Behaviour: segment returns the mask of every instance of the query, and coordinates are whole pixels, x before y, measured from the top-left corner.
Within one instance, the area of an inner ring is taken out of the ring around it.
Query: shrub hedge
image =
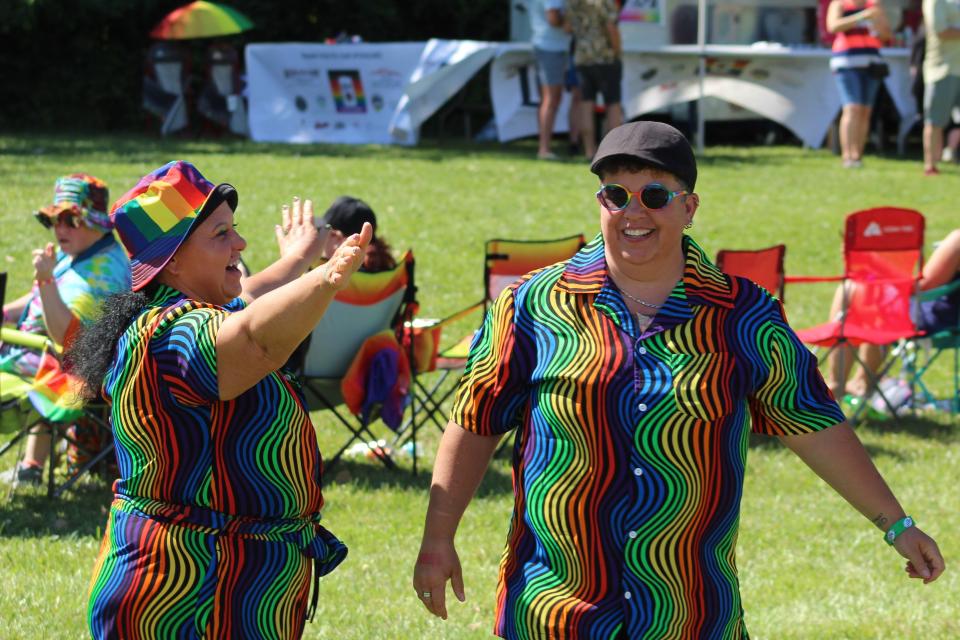
[[[148,33],[166,14],[189,0],[5,0],[0,3],[0,126],[4,130],[132,130],[142,128],[145,115],[140,105],[145,53],[151,42]],[[256,28],[233,39],[236,44],[284,41],[321,41],[341,33],[356,34],[369,42],[426,40],[432,37],[459,39],[506,40],[508,32],[508,3],[504,0],[366,0],[347,2],[340,0],[229,0],[230,5],[251,18]],[[192,48],[199,61],[207,42],[193,40]]]

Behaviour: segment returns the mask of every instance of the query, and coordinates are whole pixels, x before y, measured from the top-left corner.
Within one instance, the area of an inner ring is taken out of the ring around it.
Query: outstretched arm
[[[859,439],[846,422],[821,431],[807,434],[781,437],[781,441],[796,454],[815,472],[849,503],[882,530],[886,531],[906,514],[874,465]],[[935,541],[916,527],[910,527],[895,539],[894,547],[908,561],[906,569],[910,577],[923,579],[925,584],[937,579],[944,570],[944,561]]]
[[[304,275],[259,297],[243,310],[230,314],[224,321],[217,334],[216,349],[219,395],[223,401],[234,398],[253,386],[271,372],[281,367],[322,316],[337,292],[345,287],[351,276],[362,264],[364,253],[373,233],[370,223],[365,223],[360,234],[354,234],[343,243],[328,262]]]
[[[467,431],[451,420],[444,431],[435,462],[429,502],[421,547],[414,569],[413,585],[422,603],[434,615],[446,619],[445,590],[449,579],[455,595],[462,602],[465,597],[460,561],[454,545],[455,533],[464,512],[481,481],[500,437],[480,435]]]

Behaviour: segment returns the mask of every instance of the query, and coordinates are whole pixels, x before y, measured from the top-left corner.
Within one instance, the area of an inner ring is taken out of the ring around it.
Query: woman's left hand
[[[56,252],[53,243],[48,242],[46,246],[42,249],[34,249],[32,262],[35,270],[34,276],[36,280],[42,281],[51,279],[53,276],[53,271],[56,265]]]
[[[894,545],[897,551],[908,560],[905,569],[910,578],[921,579],[927,584],[937,579],[943,572],[945,568],[944,560],[935,541],[921,530],[914,526],[907,529],[897,536]]]
[[[306,261],[307,265],[314,265],[320,260],[323,249],[323,238],[316,227],[313,210],[313,204],[311,200],[302,201],[297,197],[293,197],[291,206],[283,205],[281,209],[281,224],[275,226],[275,234],[281,258],[292,256]]]
[[[373,229],[370,223],[365,222],[360,233],[349,236],[344,241],[337,249],[331,258],[323,265],[324,272],[323,281],[337,290],[345,288],[351,275],[357,271],[363,263],[366,254],[366,250],[373,236]]]

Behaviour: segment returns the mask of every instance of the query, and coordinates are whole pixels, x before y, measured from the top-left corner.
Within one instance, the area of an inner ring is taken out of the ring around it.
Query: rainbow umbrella
[[[248,18],[236,10],[225,5],[199,0],[172,11],[149,33],[152,38],[169,40],[180,39],[206,38],[236,34],[251,29],[254,25]]]

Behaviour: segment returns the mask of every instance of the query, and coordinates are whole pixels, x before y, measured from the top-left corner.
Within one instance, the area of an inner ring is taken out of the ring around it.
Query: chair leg
[[[863,368],[869,381],[869,388],[873,389],[873,392],[879,395],[887,409],[889,410],[895,421],[899,423],[900,416],[880,387],[879,383],[895,362],[899,352],[898,348],[887,356],[886,362],[878,372],[874,373],[866,364],[860,356],[857,349],[851,346],[850,352],[856,364]],[[870,394],[866,394],[851,416],[847,416],[848,423],[852,426],[856,425],[865,411]],[[849,341],[841,338],[834,346],[830,347],[824,355],[818,359],[818,364],[823,364],[834,350],[843,346],[849,345]]]

